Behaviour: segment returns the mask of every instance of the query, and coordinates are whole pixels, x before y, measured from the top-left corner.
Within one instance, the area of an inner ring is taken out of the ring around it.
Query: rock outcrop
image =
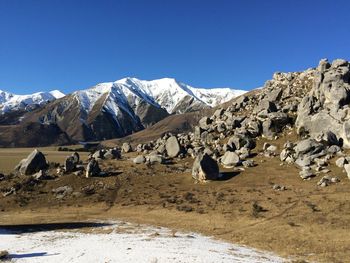
[[[303,98],[298,108],[297,117],[295,125],[297,129],[298,134],[303,135],[308,135],[319,140],[327,141],[329,144],[342,145],[347,148],[350,148],[350,114],[349,110],[350,96],[350,66],[348,61],[338,59],[330,63],[326,60],[321,60],[316,70],[312,89],[308,95]]]

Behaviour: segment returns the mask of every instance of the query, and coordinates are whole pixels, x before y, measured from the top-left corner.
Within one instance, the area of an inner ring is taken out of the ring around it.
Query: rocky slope
[[[150,155],[143,158],[143,162],[151,161],[151,156],[156,155],[181,158],[190,155],[195,158],[193,173],[193,177],[199,181],[218,179],[220,175],[218,167],[213,166],[216,162],[220,163],[223,167],[230,168],[239,166],[250,167],[255,165],[250,152],[256,147],[256,141],[265,138],[272,142],[263,146],[265,156],[277,156],[277,147],[273,145],[273,141],[283,134],[296,132],[299,136],[297,140],[286,142],[280,152],[280,158],[282,162],[293,163],[301,169],[299,176],[303,179],[308,179],[322,173],[330,172],[326,167],[332,158],[344,155],[345,149],[349,148],[348,115],[348,109],[350,101],[349,85],[350,79],[350,65],[347,61],[338,59],[330,63],[326,60],[321,60],[317,68],[295,73],[275,73],[272,80],[266,82],[263,89],[241,96],[233,101],[226,109],[222,108],[217,109],[211,116],[202,117],[192,132],[174,135],[166,134],[160,138],[147,143],[137,145],[136,150]],[[350,177],[350,170],[349,157],[343,157],[337,160],[337,166],[344,167]],[[318,182],[322,187],[338,181],[336,177],[325,176]]]

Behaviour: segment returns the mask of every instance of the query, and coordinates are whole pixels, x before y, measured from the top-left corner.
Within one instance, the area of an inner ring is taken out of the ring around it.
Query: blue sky
[[[0,0],[0,89],[7,90],[21,94],[30,92],[57,89],[67,93],[79,89],[87,88],[97,83],[116,80],[128,76],[149,79],[172,77],[196,87],[230,87],[244,89],[249,89],[263,85],[275,71],[296,71],[316,66],[320,58],[344,58],[350,61],[350,21],[348,13],[350,9],[350,1],[337,0],[333,1],[277,0],[173,0],[95,0]]]

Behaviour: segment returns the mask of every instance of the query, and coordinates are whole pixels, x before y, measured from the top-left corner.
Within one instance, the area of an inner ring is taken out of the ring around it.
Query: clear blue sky
[[[0,0],[0,89],[21,93],[58,89],[67,93],[77,89],[87,88],[97,83],[116,80],[128,76],[149,79],[172,77],[197,87],[228,87],[248,89],[260,86],[276,71],[296,71],[315,66],[322,57],[350,59],[350,21],[349,17],[350,1],[346,0],[325,1],[289,0],[123,0]]]

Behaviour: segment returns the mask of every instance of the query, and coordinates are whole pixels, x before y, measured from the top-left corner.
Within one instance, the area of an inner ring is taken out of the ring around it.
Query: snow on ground
[[[189,262],[193,263],[198,262],[232,263],[251,262],[261,263],[270,262],[285,262],[284,260],[270,253],[262,252],[246,247],[234,245],[197,234],[181,233],[173,233],[170,229],[136,225],[122,222],[112,222],[114,223],[82,230],[54,230],[50,231],[42,229],[41,231],[19,231],[0,229],[0,250],[7,250],[13,262],[82,262],[86,263],[107,262],[128,262],[136,263],[140,262],[151,263]]]

